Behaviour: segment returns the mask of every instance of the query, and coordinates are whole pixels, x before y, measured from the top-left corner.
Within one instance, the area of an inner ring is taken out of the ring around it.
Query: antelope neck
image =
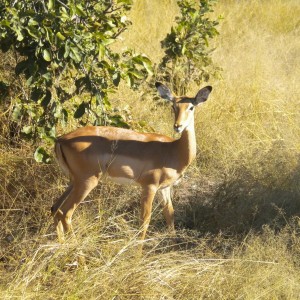
[[[175,142],[176,144],[176,150],[178,154],[179,169],[182,170],[188,167],[191,162],[192,162],[196,155],[196,139],[194,127],[194,121],[192,120],[191,122],[183,131],[180,138]]]

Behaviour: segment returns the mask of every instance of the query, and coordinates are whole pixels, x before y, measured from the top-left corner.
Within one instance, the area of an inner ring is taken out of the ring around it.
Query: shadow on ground
[[[300,179],[300,162],[298,167],[280,182],[273,182],[266,180],[259,180],[244,169],[236,170],[233,175],[224,178],[218,183],[213,183],[205,178],[199,179],[193,183],[184,183],[191,188],[179,189],[175,194],[176,198],[181,198],[178,202],[176,214],[177,223],[180,227],[199,231],[201,234],[224,232],[230,234],[235,234],[246,233],[250,231],[260,231],[264,225],[269,225],[272,229],[278,230],[287,225],[290,219],[296,216],[300,216],[300,191],[299,187]]]

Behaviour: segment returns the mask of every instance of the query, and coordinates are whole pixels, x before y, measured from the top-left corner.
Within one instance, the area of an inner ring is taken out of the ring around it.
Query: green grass
[[[32,147],[25,143],[17,149],[1,138],[0,150],[0,299],[257,299],[300,299],[300,192],[299,188],[300,174],[299,154],[300,150],[299,66],[300,58],[299,22],[300,6],[297,0],[247,1],[219,0],[215,10],[215,16],[222,14],[224,18],[219,27],[220,34],[211,46],[217,48],[213,53],[214,62],[223,69],[221,78],[211,79],[214,90],[209,100],[196,114],[196,128],[198,144],[198,158],[189,169],[181,184],[173,190],[177,235],[171,236],[167,233],[157,200],[148,236],[142,256],[137,255],[138,239],[139,189],[132,187],[122,187],[115,185],[100,185],[76,211],[73,221],[76,238],[71,238],[63,245],[58,244],[49,211],[53,201],[62,191],[67,181],[55,165],[38,165],[31,159]],[[133,46],[157,62],[162,55],[159,42],[168,31],[177,11],[174,1],[136,1],[132,12],[133,26],[125,35],[119,47]],[[119,93],[113,96],[113,101],[121,107],[127,107],[135,120],[144,120],[157,132],[172,135],[172,116],[167,105],[161,105],[149,98],[141,100],[141,91],[133,92],[122,86]],[[194,95],[199,88],[195,86],[189,93]],[[4,123],[1,127],[2,133],[7,129]],[[6,70],[1,67],[2,77]]]

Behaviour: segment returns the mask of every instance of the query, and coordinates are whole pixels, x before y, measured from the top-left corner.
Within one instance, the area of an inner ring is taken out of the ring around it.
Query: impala
[[[210,85],[199,90],[195,97],[182,96],[178,97],[173,94],[170,89],[161,83],[157,82],[156,87],[161,97],[171,102],[175,115],[174,130],[182,135],[179,139],[174,139],[164,135],[153,133],[139,133],[126,129],[110,127],[82,127],[57,139],[55,147],[56,157],[61,168],[66,175],[70,177],[70,185],[56,202],[51,209],[59,240],[63,240],[64,234],[71,229],[71,218],[76,208],[97,185],[100,178],[107,178],[122,184],[126,183],[140,185],[142,189],[140,218],[141,226],[141,239],[144,240],[150,220],[153,200],[158,190],[162,193],[163,212],[168,228],[174,231],[174,211],[172,203],[170,189],[181,177],[196,155],[196,140],[194,126],[194,108],[207,100],[212,89]]]

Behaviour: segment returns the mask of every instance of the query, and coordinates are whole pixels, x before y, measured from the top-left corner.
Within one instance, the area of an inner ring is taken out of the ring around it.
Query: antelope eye
[[[194,109],[194,106],[193,106],[188,109],[191,111],[195,110]]]

